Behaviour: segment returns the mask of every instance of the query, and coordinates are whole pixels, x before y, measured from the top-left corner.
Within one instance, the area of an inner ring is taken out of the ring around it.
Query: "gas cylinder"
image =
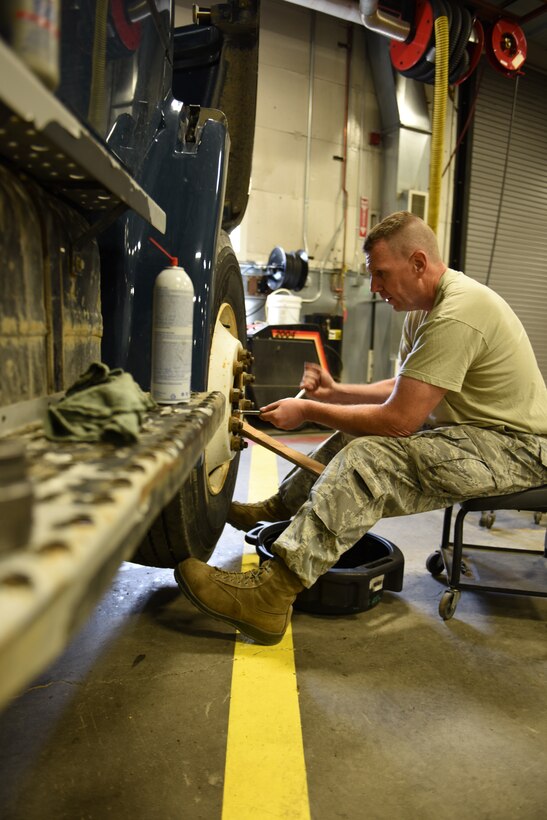
[[[192,360],[194,289],[190,278],[182,267],[174,265],[163,269],[155,280],[153,302],[151,396],[159,404],[171,404],[188,402],[190,398],[190,389]]]

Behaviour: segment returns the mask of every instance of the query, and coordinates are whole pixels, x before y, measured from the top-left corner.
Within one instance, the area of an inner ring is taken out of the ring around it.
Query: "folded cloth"
[[[118,368],[110,370],[108,366],[99,362],[94,362],[76,381],[66,392],[65,396],[57,404],[49,406],[47,416],[44,422],[46,437],[52,440],[87,441],[105,441],[124,444],[136,442],[146,411],[156,407],[155,401],[138,386],[131,375]]]

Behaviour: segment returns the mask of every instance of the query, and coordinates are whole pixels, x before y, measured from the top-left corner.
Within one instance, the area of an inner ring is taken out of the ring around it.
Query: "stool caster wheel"
[[[425,564],[426,568],[433,576],[437,576],[443,573],[444,569],[444,562],[442,558],[441,552],[437,550],[428,556]]]
[[[451,619],[455,612],[461,593],[459,590],[454,590],[450,589],[444,593],[439,604],[439,615],[443,620],[447,620]]]
[[[495,521],[495,513],[491,512],[485,512],[483,511],[480,518],[479,525],[486,528],[490,529],[493,525]]]

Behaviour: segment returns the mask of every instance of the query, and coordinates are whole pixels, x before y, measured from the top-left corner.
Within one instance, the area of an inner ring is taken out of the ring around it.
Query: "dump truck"
[[[193,7],[193,23],[175,28],[172,0],[48,0],[42,3],[15,0],[3,5],[0,28],[0,194],[3,273],[1,278],[0,489],[0,653],[3,665],[0,698],[2,704],[56,657],[86,618],[124,559],[169,568],[191,554],[207,561],[225,525],[243,444],[240,431],[251,361],[246,345],[245,303],[240,269],[229,236],[244,216],[249,189],[256,98],[259,19],[259,0],[234,0],[207,8]],[[139,396],[149,396],[152,354],[154,283],[166,262],[161,249],[189,274],[193,287],[190,401],[152,405],[134,411],[139,430],[132,440],[103,435],[96,440],[51,435],[49,420],[84,376],[92,386],[127,376]]]

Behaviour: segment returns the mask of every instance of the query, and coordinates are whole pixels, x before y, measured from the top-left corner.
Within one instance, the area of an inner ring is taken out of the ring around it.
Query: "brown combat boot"
[[[194,558],[188,558],[175,568],[175,578],[179,586],[192,603],[202,612],[236,627],[246,636],[262,644],[270,645],[278,643],[283,637],[291,618],[292,604],[297,594],[304,588],[298,577],[288,569],[280,559],[267,560],[259,567],[247,572],[228,572],[208,565]]]
[[[232,502],[229,511],[227,519],[228,523],[237,529],[248,531],[260,521],[274,522],[287,520],[292,517],[292,513],[286,508],[278,494],[276,494],[261,502],[255,503],[246,503]]]

